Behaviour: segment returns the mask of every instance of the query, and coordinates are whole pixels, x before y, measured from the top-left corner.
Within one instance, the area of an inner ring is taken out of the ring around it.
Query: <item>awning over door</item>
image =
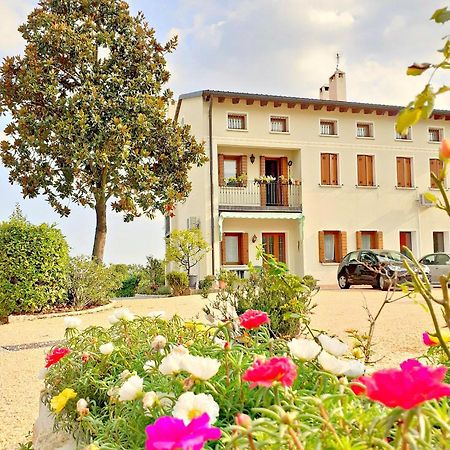
[[[219,228],[219,237],[220,241],[222,240],[223,228],[223,221],[228,218],[256,219],[271,219],[284,220],[288,219],[293,220],[299,220],[299,231],[300,241],[304,240],[303,239],[303,225],[305,217],[302,213],[282,212],[248,212],[240,211],[230,212],[221,212],[219,216],[218,222]]]

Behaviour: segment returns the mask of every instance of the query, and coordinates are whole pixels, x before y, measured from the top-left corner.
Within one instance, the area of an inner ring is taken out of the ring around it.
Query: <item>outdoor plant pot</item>
[[[197,275],[189,275],[189,287],[193,289],[195,289],[197,285]]]

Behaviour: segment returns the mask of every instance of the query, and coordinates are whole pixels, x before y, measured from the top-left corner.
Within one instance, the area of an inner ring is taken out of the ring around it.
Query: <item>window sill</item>
[[[320,184],[319,182],[318,186],[320,187],[327,188],[340,188],[344,186],[343,184],[332,185],[330,184],[331,185],[326,184],[328,185]]]
[[[356,188],[361,189],[377,189],[381,186],[378,185],[372,186],[367,185],[369,186],[361,185],[355,185]]]
[[[395,141],[400,142],[412,142],[412,139],[401,139],[395,138]]]
[[[336,138],[340,136],[337,134],[320,134],[319,132],[319,136],[322,137],[329,137]]]
[[[418,188],[417,186],[413,187],[409,187],[395,186],[395,189],[400,190],[417,190]]]
[[[232,129],[228,128],[225,130],[229,131],[244,132],[248,132],[248,129]]]
[[[432,187],[428,187],[428,190],[433,191],[440,192],[440,189],[438,188]],[[446,187],[445,188],[444,186],[444,190],[447,191],[450,189]]]
[[[373,136],[356,136],[357,139],[368,140],[373,140],[376,138]]]
[[[441,141],[428,141],[429,144],[440,144]]]
[[[271,134],[282,135],[290,135],[290,132],[288,131],[271,131],[270,129],[269,133]]]
[[[338,262],[322,262],[321,265],[326,266],[339,266],[340,263]]]

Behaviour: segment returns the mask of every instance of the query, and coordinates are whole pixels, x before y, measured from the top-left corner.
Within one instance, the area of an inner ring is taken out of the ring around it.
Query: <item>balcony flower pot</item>
[[[196,289],[197,285],[197,281],[198,277],[197,275],[189,275],[189,288],[194,289]]]

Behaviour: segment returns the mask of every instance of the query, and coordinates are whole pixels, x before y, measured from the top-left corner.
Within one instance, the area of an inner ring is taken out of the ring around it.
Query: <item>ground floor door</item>
[[[273,255],[278,261],[286,263],[286,242],[285,233],[262,233],[262,241],[263,247],[265,252]]]
[[[407,231],[402,231],[399,233],[400,243],[400,250],[402,253],[406,253],[405,252],[402,247],[406,247],[412,250],[412,233]]]

